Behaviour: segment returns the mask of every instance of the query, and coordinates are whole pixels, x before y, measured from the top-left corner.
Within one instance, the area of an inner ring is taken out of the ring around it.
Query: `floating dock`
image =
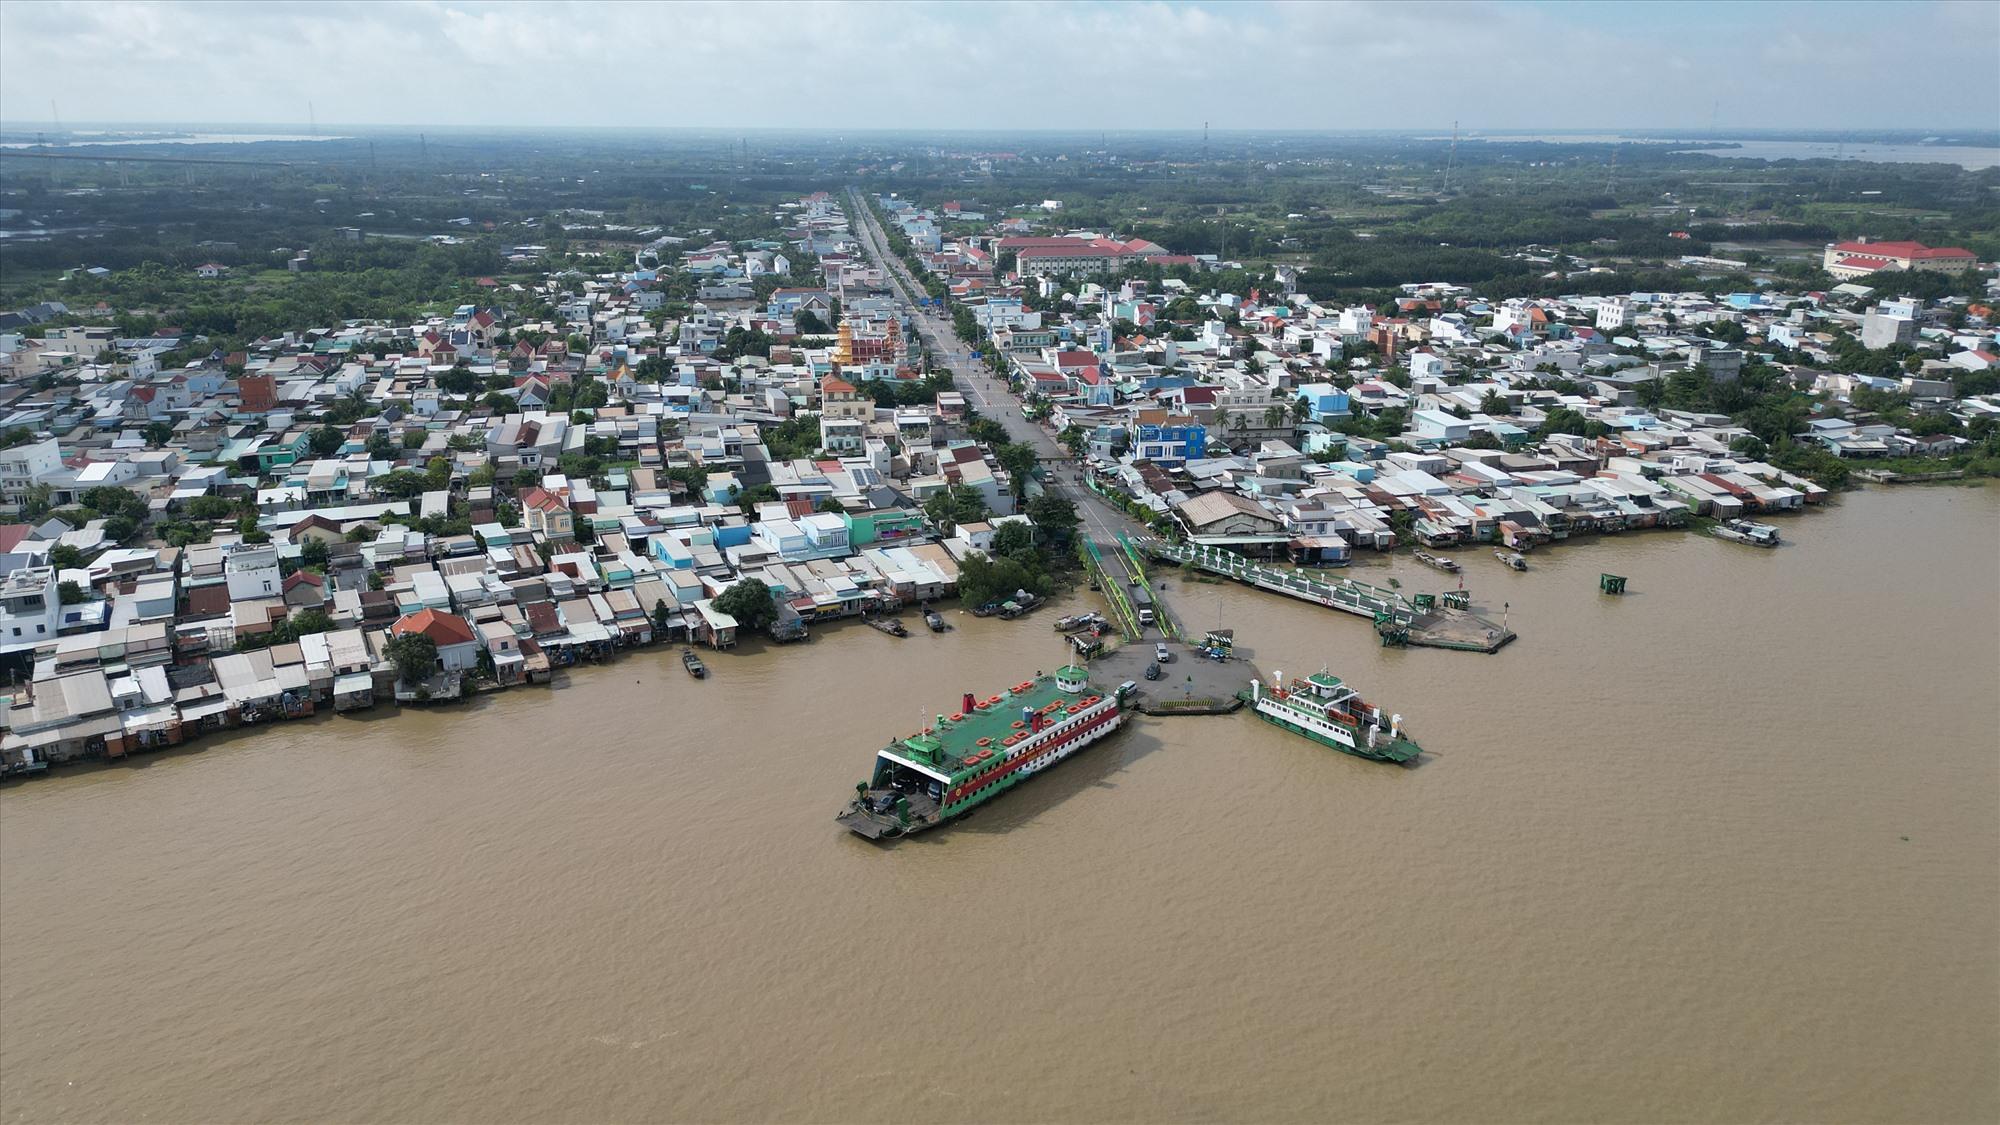
[[[1517,637],[1510,629],[1470,612],[1468,596],[1461,590],[1450,591],[1442,596],[1418,595],[1412,601],[1396,591],[1347,579],[1325,582],[1287,570],[1266,566],[1230,551],[1150,537],[1121,539],[1127,550],[1226,577],[1255,587],[1372,620],[1385,645],[1406,645],[1492,653]]]

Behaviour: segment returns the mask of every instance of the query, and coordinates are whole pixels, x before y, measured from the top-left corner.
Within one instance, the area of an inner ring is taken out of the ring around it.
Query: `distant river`
[[[179,134],[152,136],[120,134],[108,134],[101,138],[90,134],[70,134],[55,146],[46,146],[38,142],[0,142],[0,149],[19,149],[53,147],[61,149],[94,147],[172,144],[179,145],[235,144],[263,142],[307,142],[348,139],[340,136],[269,134]]]
[[[1770,141],[1737,142],[1731,148],[1690,150],[1726,158],[1771,160],[1794,159],[1800,160],[1833,159],[1862,162],[1955,164],[1967,170],[1976,171],[2000,165],[2000,148],[1938,145],[1850,144],[1842,145],[1830,142]]]
[[[645,654],[458,708],[316,719],[0,789],[0,1109],[10,1121],[1256,1120],[1261,1121],[1990,1121],[2000,1118],[2000,746],[1999,488],[1875,489],[1781,524],[1789,545],[1771,553],[1683,534],[1637,534],[1537,552],[1527,574],[1508,573],[1485,550],[1458,551],[1476,608],[1507,617],[1522,639],[1496,656],[1378,648],[1366,622],[1240,588],[1170,580],[1166,593],[1194,629],[1231,624],[1267,669],[1336,671],[1405,717],[1431,758],[1411,771],[1345,758],[1241,716],[1144,721],[957,824],[887,849],[846,837],[831,819],[881,743],[958,700],[1057,663],[1053,608],[1013,624],[952,613],[956,632],[897,640],[849,625],[801,647],[716,654],[708,682],[689,681],[670,652]],[[1354,568],[1357,577],[1436,591],[1444,577],[1405,561]],[[1600,570],[1630,576],[1628,597],[1599,595]]]

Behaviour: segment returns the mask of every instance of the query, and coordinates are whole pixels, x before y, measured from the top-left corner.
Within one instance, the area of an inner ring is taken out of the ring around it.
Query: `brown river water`
[[[1267,670],[1331,669],[1397,712],[1431,755],[1414,770],[1357,761],[1241,716],[1145,720],[958,823],[889,848],[845,836],[831,820],[883,741],[957,700],[1060,662],[1047,611],[1013,624],[953,613],[956,632],[898,641],[852,625],[821,631],[809,646],[714,655],[708,682],[689,681],[670,653],[648,653],[450,710],[318,719],[211,740],[199,749],[15,784],[0,791],[0,1117],[7,1121],[1259,1120],[1628,1121],[1994,1121],[2000,1099],[2000,488],[1858,492],[1830,509],[1780,521],[1789,545],[1773,552],[1662,532],[1547,550],[1514,575],[1481,550],[1459,551],[1476,609],[1507,615],[1522,639],[1496,656],[1378,648],[1365,621],[1239,588],[1170,580],[1166,595],[1195,629],[1231,624]],[[1353,568],[1355,577],[1438,590],[1451,580],[1405,561]],[[1630,575],[1630,595],[1600,596],[1599,570]]]

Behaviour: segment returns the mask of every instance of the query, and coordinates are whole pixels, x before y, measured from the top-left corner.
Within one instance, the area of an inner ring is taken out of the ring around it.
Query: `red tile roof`
[[[431,609],[426,609],[400,618],[389,630],[393,637],[413,633],[426,636],[440,646],[474,642],[475,636],[470,625],[461,617]]]
[[[23,524],[0,524],[0,552],[10,552],[23,541],[32,530],[31,525]]]
[[[536,485],[523,491],[519,497],[522,509],[533,509],[547,512],[567,509],[567,505],[554,493]]]
[[[1969,250],[1954,247],[1934,248],[1912,241],[1895,242],[1850,242],[1837,244],[1834,248],[1839,253],[1871,255],[1889,258],[1921,260],[1948,259],[1974,259],[1975,255]]]

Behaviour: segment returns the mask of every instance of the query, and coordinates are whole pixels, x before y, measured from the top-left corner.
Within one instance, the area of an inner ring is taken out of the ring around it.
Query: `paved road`
[[[959,338],[950,318],[934,307],[916,305],[916,297],[925,293],[900,258],[891,253],[880,223],[858,189],[848,189],[849,220],[871,258],[880,265],[911,314],[917,334],[930,349],[934,363],[950,371],[955,385],[981,415],[1002,424],[1018,440],[1029,442],[1043,458],[1057,459],[1047,467],[1046,490],[1071,500],[1090,537],[1101,545],[1115,542],[1117,533],[1146,534],[1148,529],[1071,478],[1082,471],[1049,430],[1025,417],[1018,401],[1006,384],[973,354],[973,344]]]

